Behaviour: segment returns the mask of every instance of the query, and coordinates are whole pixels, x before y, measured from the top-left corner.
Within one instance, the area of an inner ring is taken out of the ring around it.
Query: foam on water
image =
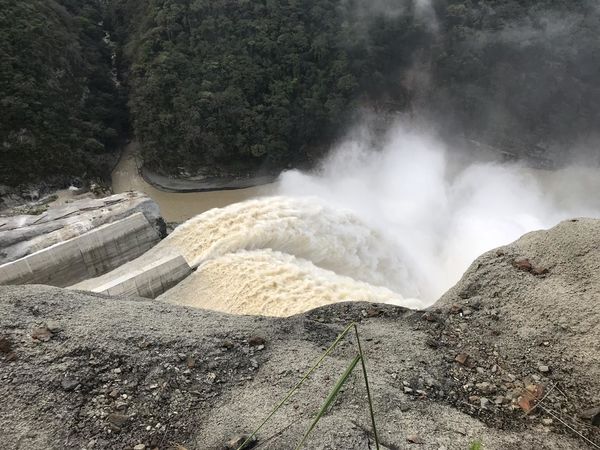
[[[284,253],[267,250],[242,251],[229,253],[203,263],[194,274],[163,295],[159,299],[189,306],[213,309],[230,313],[287,316],[303,312],[324,305],[348,301],[366,301],[393,304],[414,308],[421,306],[421,301],[412,299],[406,299],[386,288],[374,286],[321,268],[309,261]]]
[[[326,206],[315,198],[266,197],[261,199],[248,201],[209,211],[189,220],[176,229],[160,246],[175,249],[185,257],[189,264],[203,271],[203,263],[243,250],[268,250],[290,255],[310,262],[316,266],[334,273],[377,286],[384,286],[408,297],[418,297],[419,293],[407,269],[400,250],[392,242],[385,240],[381,234],[369,227],[349,211],[337,210]]]

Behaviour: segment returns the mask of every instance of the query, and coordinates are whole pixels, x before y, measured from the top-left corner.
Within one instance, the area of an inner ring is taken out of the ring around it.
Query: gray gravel
[[[362,304],[338,304],[286,319],[233,316],[140,299],[115,298],[40,286],[0,287],[0,441],[3,449],[78,449],[171,448],[178,444],[190,449],[223,449],[226,443],[251,431],[347,324],[357,320],[366,354],[380,437],[387,449],[467,449],[475,441],[482,441],[485,449],[594,449],[545,410],[550,410],[592,441],[600,442],[598,427],[578,414],[600,405],[600,329],[600,221],[582,220],[560,224],[554,230],[527,235],[516,243],[484,255],[475,262],[458,285],[427,312],[413,312],[390,306]],[[257,449],[293,449],[328,392],[356,352],[353,337],[337,349],[299,394],[258,435]],[[307,443],[307,449],[374,449],[360,373],[356,373]],[[524,398],[532,398],[530,414],[523,411]]]

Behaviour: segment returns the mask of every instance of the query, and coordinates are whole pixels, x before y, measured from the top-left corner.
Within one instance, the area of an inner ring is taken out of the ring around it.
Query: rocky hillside
[[[226,449],[237,436],[249,433],[310,366],[348,323],[357,321],[366,354],[380,438],[386,449],[465,449],[479,441],[485,449],[594,449],[600,441],[599,417],[600,395],[600,220],[582,219],[563,223],[549,231],[530,233],[511,245],[487,253],[474,262],[461,281],[428,311],[409,311],[398,307],[362,304],[338,304],[286,319],[226,315],[148,300],[108,297],[39,286],[0,287],[0,434],[4,448],[48,449],[53,448],[141,449],[151,448]],[[355,354],[355,338],[340,345],[308,383],[259,434],[256,449],[293,449],[333,384]],[[357,371],[306,444],[306,449],[374,449],[362,380]]]

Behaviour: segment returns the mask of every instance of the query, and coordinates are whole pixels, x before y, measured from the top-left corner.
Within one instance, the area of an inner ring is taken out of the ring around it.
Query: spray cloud
[[[363,129],[336,149],[317,173],[310,174],[292,171],[282,175],[280,193],[289,196],[317,196],[333,207],[349,209],[399,248],[423,300],[431,303],[456,282],[472,261],[485,251],[509,243],[529,231],[550,227],[562,220],[577,216],[598,216],[600,212],[600,199],[592,193],[600,191],[600,180],[595,169],[583,167],[572,167],[552,172],[493,162],[457,164],[458,154],[424,132],[411,130],[401,124],[393,128],[379,148],[372,150],[373,140],[368,131]]]

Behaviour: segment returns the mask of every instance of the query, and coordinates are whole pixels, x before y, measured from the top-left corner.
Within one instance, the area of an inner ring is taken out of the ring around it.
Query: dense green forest
[[[16,184],[60,174],[88,177],[106,173],[105,155],[118,147],[119,139],[130,133],[140,142],[145,165],[164,173],[175,174],[209,168],[216,173],[247,173],[262,168],[276,169],[313,162],[352,124],[361,108],[387,113],[407,112],[434,122],[449,136],[462,136],[521,154],[550,153],[552,148],[565,148],[594,139],[600,124],[600,39],[600,8],[595,0],[397,0],[30,0],[0,0],[0,99],[2,103],[0,183]],[[115,42],[115,67],[111,64],[112,48],[105,35]]]
[[[105,158],[107,152],[116,150],[119,136],[126,121],[124,103],[111,74],[111,51],[104,38],[102,23],[104,13],[99,2],[91,0],[0,0],[0,152],[0,184],[18,184],[50,179],[76,177],[88,178],[106,176]]]

